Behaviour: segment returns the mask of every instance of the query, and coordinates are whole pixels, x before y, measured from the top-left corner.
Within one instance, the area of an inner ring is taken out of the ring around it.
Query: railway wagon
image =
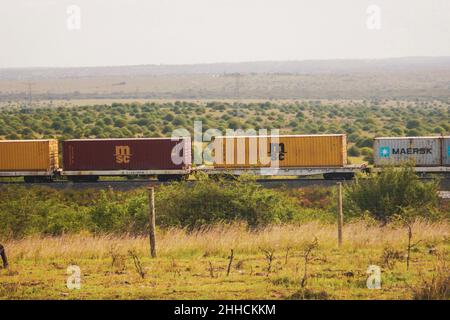
[[[416,167],[438,167],[443,165],[443,153],[442,151],[443,137],[437,136],[425,136],[421,137],[380,137],[374,139],[374,165],[380,167],[390,165],[398,166],[406,162],[413,162]]]
[[[24,177],[25,182],[39,182],[50,181],[57,171],[59,167],[58,154],[58,141],[53,139],[41,140],[0,140],[0,177]]]
[[[267,167],[290,168],[316,168],[320,167],[337,168],[347,166],[347,150],[346,135],[342,134],[325,134],[323,135],[291,135],[269,136],[232,136],[216,137],[214,144],[214,168],[222,168],[226,169],[235,168],[262,168]]]
[[[178,179],[189,174],[191,166],[191,138],[135,138],[133,139],[80,139],[63,141],[63,168],[62,175],[73,181],[97,181],[99,176],[145,176],[156,175],[160,181]]]

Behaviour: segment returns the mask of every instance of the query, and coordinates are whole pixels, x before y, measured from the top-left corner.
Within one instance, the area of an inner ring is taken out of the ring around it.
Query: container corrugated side
[[[376,166],[395,165],[400,165],[407,162],[411,162],[418,166],[424,167],[431,166],[442,166],[442,145],[441,147],[442,138],[437,136],[435,137],[385,137],[375,138],[374,143],[374,162]]]
[[[450,136],[444,136],[442,139],[442,152],[443,162],[442,160],[443,166],[450,166]]]
[[[58,144],[57,140],[50,139],[52,140],[0,140],[0,171],[53,171],[57,169],[59,165],[58,160]]]
[[[190,138],[177,139],[173,140],[170,138],[138,138],[134,139],[89,139],[69,140],[63,141],[63,169],[66,171],[91,171],[114,170],[177,170],[190,168],[191,164],[191,143]],[[184,146],[183,151],[179,153],[182,161],[175,163],[172,160],[172,153],[177,152],[175,146]]]
[[[268,136],[247,136],[225,137],[216,137],[214,144],[214,168],[238,168],[267,167],[273,165],[280,167],[341,167],[347,164],[346,136],[339,134],[337,135],[286,135],[275,138]],[[220,151],[222,145],[222,156],[220,156]]]

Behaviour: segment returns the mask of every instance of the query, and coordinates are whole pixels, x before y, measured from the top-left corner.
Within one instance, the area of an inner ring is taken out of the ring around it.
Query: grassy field
[[[149,258],[149,243],[145,237],[92,236],[88,234],[68,235],[57,237],[31,237],[20,240],[11,240],[4,243],[10,262],[10,269],[0,269],[0,299],[242,299],[407,299],[422,297],[429,290],[434,293],[439,286],[445,290],[437,297],[449,299],[448,281],[449,269],[450,227],[447,222],[432,223],[419,220],[413,224],[413,243],[418,243],[411,251],[411,264],[408,272],[406,265],[407,229],[401,226],[392,224],[383,226],[365,221],[352,222],[344,227],[344,243],[342,248],[337,248],[336,225],[311,222],[300,225],[275,226],[254,232],[249,231],[242,225],[219,225],[206,230],[189,233],[182,229],[157,230],[157,259]],[[366,288],[368,265],[377,265],[381,267],[382,288],[378,290]],[[81,289],[69,290],[66,286],[68,265],[78,265],[81,270]],[[227,271],[231,249],[234,254],[228,277]],[[305,278],[305,254],[309,246],[310,250]],[[269,262],[271,253],[274,258]]]

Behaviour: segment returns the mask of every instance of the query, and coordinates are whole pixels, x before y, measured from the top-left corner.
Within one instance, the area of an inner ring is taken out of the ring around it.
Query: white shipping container
[[[442,166],[442,138],[437,136],[435,137],[387,137],[375,138],[374,143],[374,162],[376,166],[393,165],[399,165],[406,162],[413,162],[417,166],[425,167],[430,166]]]
[[[444,138],[443,136],[442,147],[443,166],[450,166],[450,136],[445,136]]]

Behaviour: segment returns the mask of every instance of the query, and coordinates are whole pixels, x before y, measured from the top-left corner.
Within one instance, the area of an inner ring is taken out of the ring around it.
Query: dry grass
[[[418,300],[450,300],[450,269],[444,256],[439,256],[439,260],[436,264],[434,271],[430,279],[423,278],[417,286],[412,288],[413,292],[413,299]]]
[[[407,245],[407,231],[397,225],[377,226],[363,221],[347,224],[344,229],[344,244],[341,250],[337,248],[337,226],[315,222],[297,226],[291,225],[275,226],[257,231],[249,231],[242,225],[219,225],[192,233],[180,229],[158,230],[157,235],[158,259],[149,258],[149,243],[146,237],[115,236],[109,235],[95,236],[87,234],[69,235],[58,237],[33,237],[20,240],[11,240],[4,243],[10,262],[10,269],[0,271],[0,298],[85,298],[157,298],[170,299],[191,298],[254,299],[271,298],[278,299],[301,298],[351,299],[384,299],[411,298],[419,296],[415,288],[419,288],[425,279],[431,279],[435,273],[438,251],[441,260],[447,260],[450,244],[450,225],[446,222],[433,223],[419,220],[413,224],[414,239],[422,241],[412,254],[410,271],[406,270],[406,263],[401,259],[390,267],[383,269],[382,290],[368,290],[365,285],[367,267],[371,264],[383,265],[385,248],[405,252]],[[308,268],[309,278],[307,288],[300,289],[303,266],[302,254],[306,245],[316,237],[319,244]],[[70,291],[65,287],[66,269],[69,264],[78,264],[83,272],[82,290]],[[147,276],[140,277],[127,253],[134,252]],[[268,276],[265,250],[274,252],[271,270]],[[226,276],[231,248],[236,258],[229,276]],[[212,265],[214,277],[210,276]]]
[[[285,248],[300,248],[306,243],[317,237],[322,248],[335,248],[337,235],[336,226],[317,222],[310,222],[299,226],[293,225],[274,226],[257,231],[248,231],[244,225],[237,224],[231,225],[219,225],[194,232],[189,232],[183,229],[173,228],[163,231],[157,230],[157,241],[158,253],[162,255],[174,255],[197,251],[218,254],[228,254],[231,247],[242,253],[254,253],[260,251],[260,248],[271,248],[281,250]],[[21,240],[12,240],[5,243],[10,253],[10,257],[33,258],[37,255],[43,258],[80,257],[103,258],[109,256],[111,246],[115,246],[126,253],[129,247],[144,255],[149,251],[148,237],[139,237],[104,235],[96,236],[79,234],[77,235],[66,235],[59,237],[31,237]],[[407,245],[407,235],[405,229],[395,225],[388,225],[381,227],[361,221],[348,224],[344,227],[344,248],[383,248],[390,244]],[[434,223],[418,220],[413,223],[414,237],[423,241],[438,241],[450,238],[450,229],[448,223]]]

